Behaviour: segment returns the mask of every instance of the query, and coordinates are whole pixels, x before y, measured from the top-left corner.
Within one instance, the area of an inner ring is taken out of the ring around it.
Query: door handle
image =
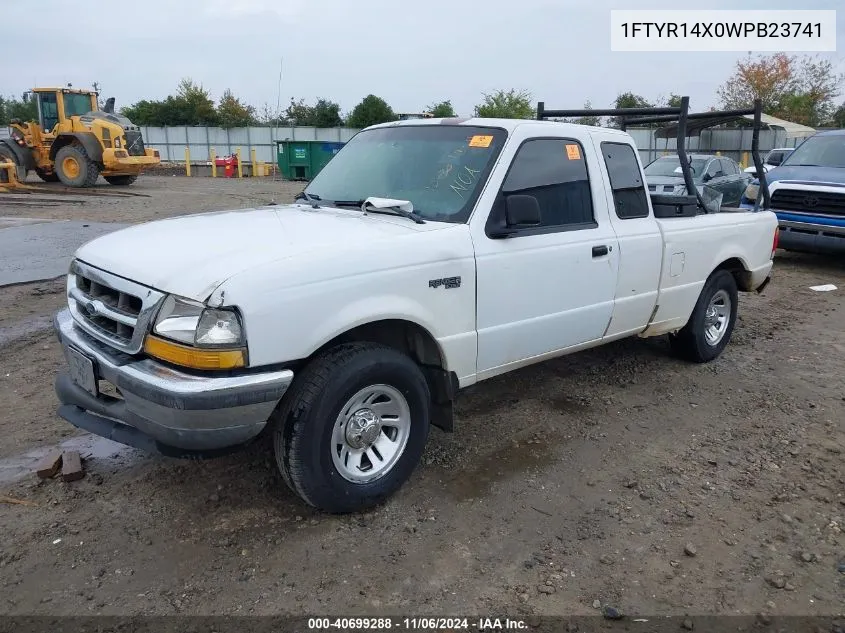
[[[609,249],[607,245],[602,245],[600,246],[596,246],[592,247],[592,254],[593,258],[607,255],[609,253]]]

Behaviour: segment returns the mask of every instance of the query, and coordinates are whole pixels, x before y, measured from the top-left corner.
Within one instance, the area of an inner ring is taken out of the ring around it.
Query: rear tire
[[[62,183],[71,187],[89,187],[95,184],[99,175],[99,166],[89,158],[83,147],[74,143],[63,147],[58,150],[55,159],[55,171]]]
[[[419,462],[429,434],[430,394],[425,377],[412,359],[392,348],[372,343],[353,343],[337,346],[311,361],[298,376],[271,419],[275,457],[282,476],[290,488],[308,504],[326,512],[343,513],[368,509],[384,501],[404,484]]]
[[[729,271],[719,269],[710,276],[704,286],[687,325],[676,334],[670,336],[670,343],[673,351],[680,357],[693,362],[702,363],[710,362],[720,355],[730,340],[735,325],[738,303],[738,293],[735,279]]]
[[[104,176],[104,178],[109,184],[117,186],[128,186],[132,184],[137,180],[138,176],[136,175],[121,175],[117,176]]]

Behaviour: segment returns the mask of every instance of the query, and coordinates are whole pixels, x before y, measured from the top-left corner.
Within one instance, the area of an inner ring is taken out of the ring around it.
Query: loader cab
[[[37,100],[39,119],[39,123],[43,132],[49,135],[53,131],[56,125],[74,116],[80,116],[97,110],[96,94],[86,91],[78,91],[66,89],[38,89],[34,90]]]

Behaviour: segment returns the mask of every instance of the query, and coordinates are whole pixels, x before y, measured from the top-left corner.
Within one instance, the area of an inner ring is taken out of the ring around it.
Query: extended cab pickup
[[[137,225],[93,240],[77,250],[68,275],[68,307],[57,314],[55,323],[69,366],[55,380],[61,416],[78,427],[130,445],[174,455],[213,454],[265,436],[272,440],[278,467],[290,487],[308,503],[331,512],[355,511],[378,503],[400,487],[417,465],[432,425],[452,431],[452,405],[460,389],[520,367],[626,337],[669,335],[675,352],[695,362],[715,359],[728,343],[736,321],[738,291],[756,291],[769,280],[777,223],[774,213],[739,209],[659,219],[645,186],[642,165],[631,136],[623,131],[554,122],[473,118],[398,122],[371,127],[355,135],[290,205],[201,214]]]

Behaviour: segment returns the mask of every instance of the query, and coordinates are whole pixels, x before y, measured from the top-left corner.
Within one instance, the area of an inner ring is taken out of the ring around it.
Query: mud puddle
[[[95,435],[87,434],[82,436],[72,437],[62,442],[57,446],[48,446],[31,450],[24,454],[8,458],[0,459],[0,484],[12,483],[30,475],[34,475],[36,465],[50,453],[55,450],[68,451],[77,451],[83,460],[118,460],[122,463],[140,459],[141,453],[132,448]]]
[[[455,500],[462,501],[479,498],[489,493],[497,484],[510,478],[532,476],[557,461],[560,442],[557,438],[529,439],[515,439],[506,445],[485,456],[481,456],[471,465],[446,483],[446,489]]]

